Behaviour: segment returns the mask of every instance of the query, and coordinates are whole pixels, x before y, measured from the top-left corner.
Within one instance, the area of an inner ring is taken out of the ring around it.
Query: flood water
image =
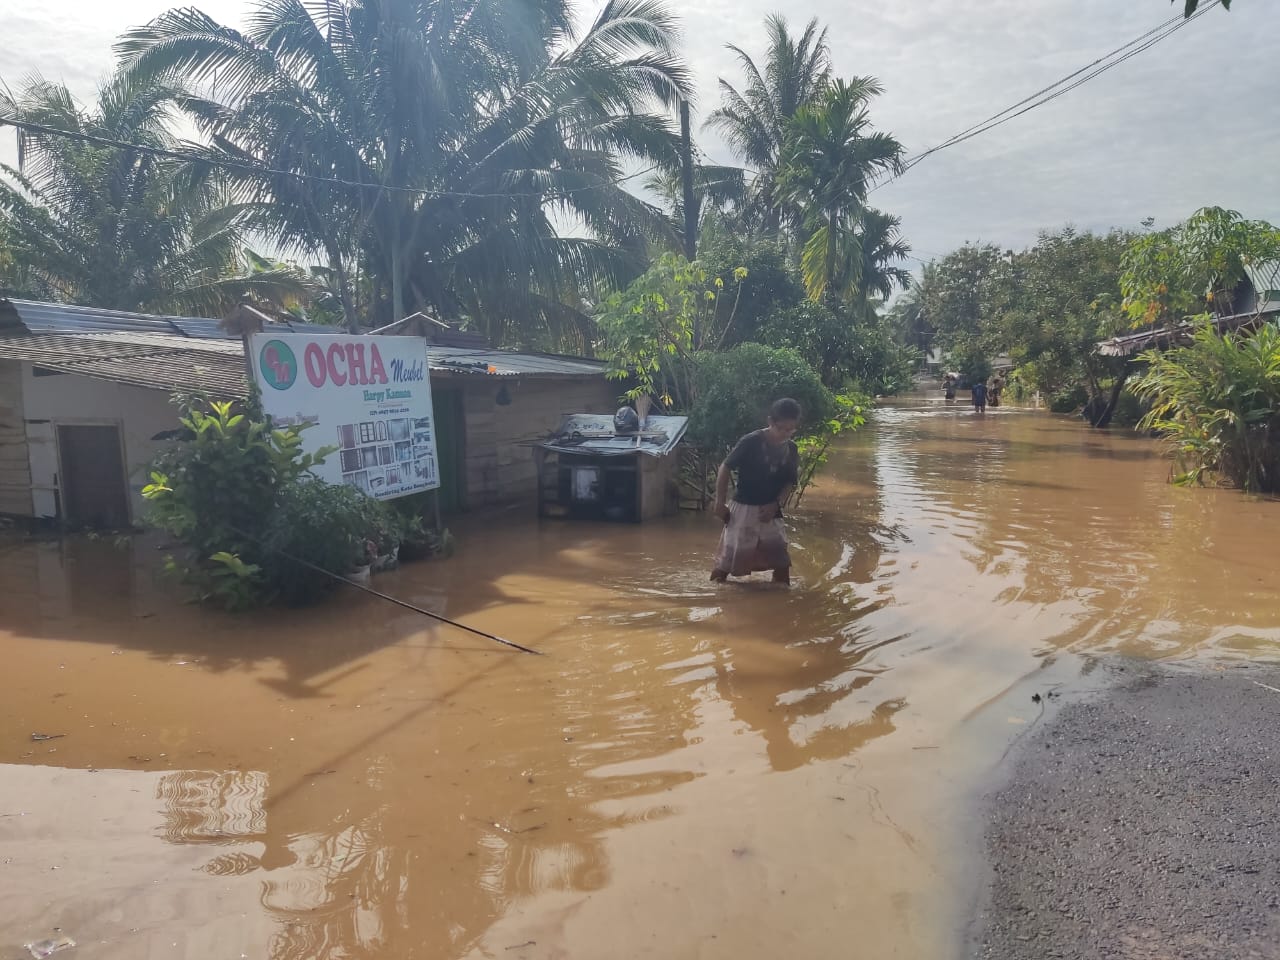
[[[717,529],[706,516],[635,527],[532,522],[522,509],[456,525],[459,554],[375,578],[377,588],[544,651],[540,658],[517,653],[368,596],[347,592],[320,608],[233,618],[193,608],[157,577],[154,541],[0,542],[0,642],[7,679],[0,705],[0,958],[23,956],[22,943],[68,934],[85,956],[108,958],[512,958],[607,958],[952,957],[960,955],[964,920],[982,880],[975,801],[1010,745],[1040,717],[1030,693],[1102,683],[1094,668],[1108,654],[1210,663],[1280,658],[1280,583],[1274,574],[1280,505],[1224,491],[1174,489],[1155,445],[1120,430],[1105,434],[1040,413],[999,409],[980,419],[961,407],[904,401],[831,456],[830,468],[790,520],[798,584],[788,592],[757,582],[713,588],[706,578]]]

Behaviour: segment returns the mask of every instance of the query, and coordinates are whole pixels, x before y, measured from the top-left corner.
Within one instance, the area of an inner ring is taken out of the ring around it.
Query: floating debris
[[[76,946],[75,941],[68,937],[60,937],[56,939],[47,939],[25,944],[26,948],[35,960],[44,960],[54,954]]]

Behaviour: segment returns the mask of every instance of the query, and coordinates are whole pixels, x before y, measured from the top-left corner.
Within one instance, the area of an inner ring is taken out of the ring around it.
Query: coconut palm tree
[[[48,129],[20,133],[18,167],[3,167],[8,180],[0,180],[0,218],[12,277],[21,276],[19,293],[107,308],[161,312],[221,313],[241,299],[258,295],[275,302],[304,292],[305,281],[290,267],[251,265],[242,243],[243,209],[229,203],[224,182],[205,166],[149,152],[146,148],[169,152],[178,146],[170,128],[178,91],[162,83],[119,75],[104,84],[91,110],[82,109],[65,86],[33,76],[16,93],[0,92],[0,110],[7,118]],[[84,136],[136,144],[141,149],[121,149],[84,140]]]
[[[747,203],[747,185],[743,169],[738,167],[697,163],[694,172],[694,193],[700,229],[704,232],[713,226],[735,222]],[[657,197],[670,225],[669,231],[653,239],[660,242],[674,234],[681,234],[685,228],[683,186],[679,170],[661,169],[648,176],[644,184],[646,190]]]
[[[666,223],[658,211],[624,190],[624,163],[639,160],[673,167],[678,153],[668,108],[688,93],[689,79],[675,52],[675,24],[659,0],[610,0],[582,36],[575,35],[568,0],[332,0],[321,5],[295,0],[262,0],[241,33],[192,10],[175,10],[126,35],[118,49],[132,73],[184,83],[190,95],[184,105],[210,139],[217,156],[244,161],[250,169],[235,173],[238,190],[260,213],[260,225],[282,246],[321,255],[336,281],[350,326],[358,322],[349,279],[358,264],[373,281],[381,319],[398,319],[413,309],[467,317],[498,339],[533,335],[582,320],[575,303],[580,289],[638,271],[645,235]],[[563,236],[556,224],[570,221],[584,228],[588,236]]]
[[[917,349],[922,356],[927,356],[932,348],[936,332],[930,322],[924,306],[926,290],[933,280],[936,269],[934,263],[924,264],[920,279],[909,278],[902,294],[889,310],[886,318],[899,343]]]
[[[826,29],[820,29],[817,19],[811,19],[797,39],[790,34],[786,19],[774,14],[765,20],[768,46],[763,70],[741,48],[729,45],[745,71],[746,83],[741,91],[722,77],[719,82],[723,104],[707,118],[705,126],[717,131],[754,172],[753,208],[766,235],[776,238],[786,218],[787,205],[779,189],[779,178],[790,124],[798,112],[823,98],[832,80]]]
[[[809,296],[816,300],[829,293],[846,298],[861,288],[864,260],[858,230],[864,219],[866,196],[875,175],[901,170],[903,147],[892,135],[872,130],[867,104],[883,89],[874,77],[836,81],[821,101],[801,109],[792,121],[780,179],[780,192],[802,212],[806,237],[801,257],[801,266]],[[887,229],[888,224],[872,223],[879,230]]]
[[[858,219],[855,247],[860,261],[856,266],[857,284],[857,301],[864,311],[869,313],[875,301],[887,302],[896,289],[908,290],[912,282],[911,273],[900,264],[910,255],[911,247],[901,236],[901,218],[868,207],[863,209]]]

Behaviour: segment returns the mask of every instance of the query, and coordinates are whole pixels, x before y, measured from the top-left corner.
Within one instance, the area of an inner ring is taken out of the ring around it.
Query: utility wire
[[[1174,16],[1127,43],[1005,109],[905,161],[901,170],[884,180],[869,187],[868,194],[892,183],[929,156],[978,136],[1064,95],[1162,41],[1220,4],[1222,0],[1211,0],[1189,17]],[[286,170],[188,151],[174,150],[124,141],[78,131],[71,131],[10,117],[0,117],[0,126],[13,127],[21,133],[66,138],[99,146],[133,151],[163,158],[199,163],[259,175],[279,176],[309,182],[409,195],[421,198],[499,199],[545,197],[546,193],[486,193],[462,191],[445,191],[380,184]],[[659,168],[659,163],[603,184],[593,184],[558,192],[554,196],[565,196],[615,187],[648,174]]]
[[[1091,63],[1060,79],[986,119],[954,135],[933,148],[934,151],[944,148],[951,143],[1052,91],[1056,88],[1074,79],[1089,70],[1120,54],[1151,36],[1183,20],[1183,16],[1178,14],[1118,48],[1096,59]]]
[[[1169,19],[1129,42],[981,122],[906,160],[901,170],[888,178],[870,187],[868,193],[894,182],[929,156],[978,136],[1050,102],[1066,94],[1160,42],[1191,23],[1219,4],[1222,0],[1212,0],[1189,17],[1178,15]]]
[[[304,181],[382,192],[405,194],[425,198],[502,199],[545,197],[547,193],[485,193],[461,191],[446,191],[388,185],[286,170],[200,153],[196,151],[175,150],[135,143],[83,132],[68,130],[10,117],[0,117],[0,127],[9,126],[23,134],[59,137],[98,146],[132,151],[162,158],[197,163],[264,176],[279,176]],[[551,196],[568,196],[578,193],[611,188],[649,173],[658,168],[658,163],[647,168],[602,184],[593,184],[556,192]]]

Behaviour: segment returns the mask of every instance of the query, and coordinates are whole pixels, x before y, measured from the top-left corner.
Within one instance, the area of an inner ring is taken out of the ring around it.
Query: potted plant
[[[357,546],[350,571],[346,574],[346,578],[357,583],[368,583],[372,569],[372,565],[377,557],[377,544],[370,540],[365,539],[357,541]]]
[[[400,541],[399,558],[400,562],[411,562],[428,558],[434,553],[430,534],[426,528],[424,517],[430,494],[423,493],[409,496],[393,502],[391,506],[399,522],[400,530]]]
[[[402,537],[402,526],[398,513],[392,505],[366,497],[360,513],[365,532],[365,539],[372,544],[370,564],[372,572],[376,573],[395,568],[398,564],[398,555]]]

